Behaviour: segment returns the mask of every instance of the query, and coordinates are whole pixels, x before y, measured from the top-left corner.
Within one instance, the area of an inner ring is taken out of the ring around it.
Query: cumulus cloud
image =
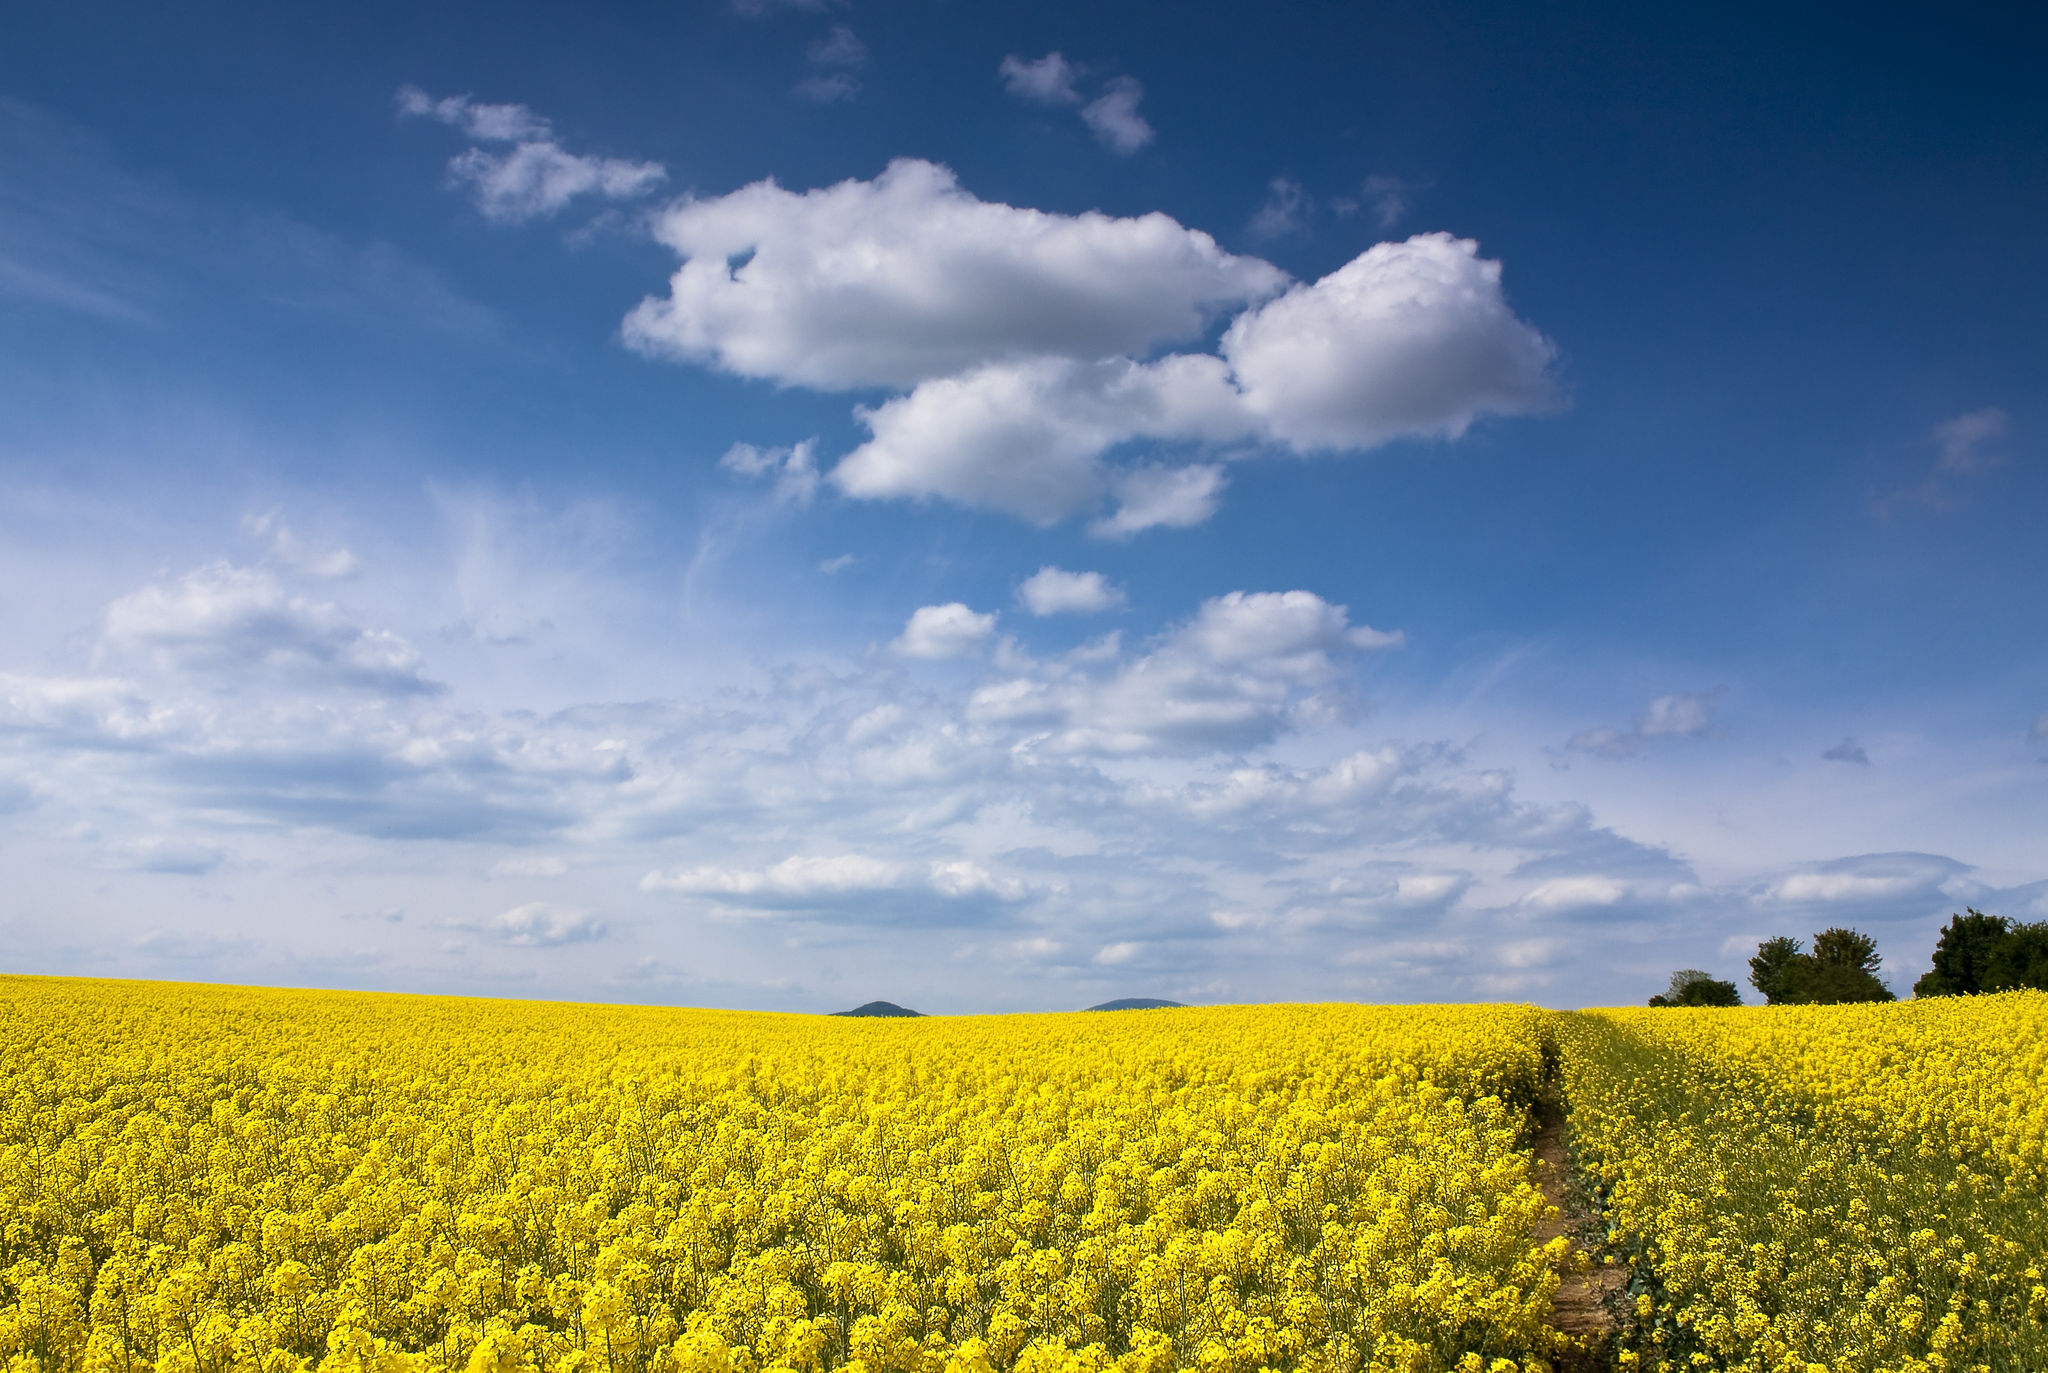
[[[2003,459],[1993,446],[2010,430],[2010,416],[1999,407],[1988,407],[1964,413],[1934,426],[1927,437],[1936,454],[1932,468],[1921,482],[1893,493],[1875,502],[1878,516],[1889,516],[1902,506],[1915,505],[1931,509],[1951,508],[1957,501],[1957,486],[1963,479],[1997,465]]]
[[[1479,259],[1470,242],[1431,234],[1402,244],[1381,244],[1336,273],[1241,314],[1224,335],[1223,356],[1177,353],[1149,362],[1042,357],[988,365],[918,385],[910,394],[857,413],[873,436],[833,469],[831,481],[857,498],[935,497],[1049,524],[1090,508],[1116,486],[1104,456],[1133,441],[1215,445],[1257,440],[1303,451],[1368,448],[1402,436],[1457,437],[1482,413],[1513,413],[1547,404],[1552,346],[1509,311],[1499,290],[1499,264]],[[1195,465],[1126,475],[1120,485],[1121,509],[1098,524],[1097,533],[1126,534],[1153,526],[1183,527],[1209,518],[1224,483],[1219,468]]]
[[[631,200],[646,194],[667,177],[661,164],[571,153],[556,139],[550,122],[522,105],[478,103],[465,95],[435,98],[416,87],[406,85],[396,94],[400,115],[431,118],[458,129],[481,144],[508,146],[471,146],[449,162],[450,181],[468,188],[484,217],[497,222],[518,223],[555,214],[579,197],[592,196],[606,200]]]
[[[854,100],[861,89],[861,83],[854,73],[865,66],[869,56],[867,48],[847,25],[834,25],[828,36],[813,43],[807,50],[807,59],[816,71],[795,87],[795,94],[822,105]]]
[[[1019,602],[1034,615],[1041,617],[1067,613],[1094,614],[1121,606],[1125,600],[1124,591],[1109,584],[1100,572],[1072,572],[1048,564],[1019,585],[1017,593]]]
[[[1438,233],[1375,246],[1318,282],[1301,285],[1238,316],[1223,337],[1222,348],[1250,409],[1274,438],[1300,450],[1358,449],[1406,436],[1459,437],[1481,413],[1526,414],[1552,403],[1549,375],[1556,347],[1512,313],[1501,290],[1501,265],[1478,256],[1477,243]]]
[[[1146,651],[1101,665],[1074,662],[993,680],[976,689],[968,705],[970,719],[1033,731],[1053,752],[1122,755],[1195,753],[1266,745],[1329,707],[1318,691],[1336,680],[1338,660],[1362,650],[1393,647],[1401,635],[1350,624],[1347,610],[1304,590],[1281,593],[1233,593],[1207,601],[1190,621],[1165,635]]]
[[[1096,505],[1110,482],[1100,459],[1107,450],[1132,439],[1223,440],[1248,434],[1251,426],[1218,358],[1177,354],[1149,364],[1120,359],[1095,363],[1049,358],[985,366],[962,375],[924,383],[909,394],[858,414],[873,436],[835,467],[830,478],[846,494],[861,497],[940,497],[963,505],[1000,510],[1045,525]],[[1169,509],[1189,511],[1200,506],[1185,495]]]
[[[1152,528],[1187,528],[1207,521],[1217,510],[1227,479],[1221,466],[1212,464],[1196,464],[1180,467],[1154,465],[1137,468],[1123,475],[1116,483],[1117,505],[1113,513],[1091,524],[1091,532],[1104,538],[1121,538]]]
[[[271,557],[284,566],[303,575],[323,580],[343,580],[360,572],[360,562],[348,548],[339,545],[319,546],[302,539],[276,510],[247,517],[243,528],[254,537],[266,543]]]
[[[1259,239],[1275,239],[1299,232],[1305,227],[1312,201],[1299,182],[1281,175],[1270,182],[1266,199],[1247,225],[1248,232]]]
[[[1082,118],[1101,143],[1116,153],[1127,156],[1135,153],[1153,141],[1155,132],[1139,111],[1144,89],[1136,79],[1128,76],[1118,76],[1106,83],[1103,93],[1082,107]]]
[[[772,479],[774,496],[779,500],[797,504],[809,504],[815,494],[821,477],[814,461],[815,439],[808,439],[792,446],[765,449],[745,442],[735,443],[720,459],[720,467],[750,477]]]
[[[396,693],[433,692],[440,688],[422,676],[419,653],[396,633],[355,624],[337,606],[293,594],[267,571],[216,562],[172,580],[154,583],[113,601],[105,612],[102,643],[113,654],[147,656],[163,667],[222,675],[261,670],[310,683]]]
[[[1507,306],[1498,262],[1479,257],[1476,243],[1436,233],[1378,245],[1319,281],[1293,284],[1271,263],[1226,253],[1207,235],[1157,213],[1134,218],[1053,214],[977,199],[944,166],[902,158],[877,177],[797,193],[766,180],[714,198],[685,197],[656,216],[655,235],[683,258],[665,297],[645,298],[621,326],[632,347],[741,375],[818,389],[891,388],[904,393],[855,408],[870,437],[832,467],[828,478],[842,494],[863,499],[938,499],[1050,524],[1118,502],[1095,529],[1109,535],[1198,523],[1212,514],[1224,480],[1214,463],[1150,461],[1119,471],[1116,452],[1136,444],[1315,452],[1364,450],[1403,437],[1458,438],[1482,415],[1528,413],[1551,404],[1555,347]],[[1075,71],[1056,56],[1005,63],[1005,80],[1021,93],[1059,103]],[[1199,337],[1220,314],[1236,310],[1216,353],[1155,353],[1159,345]]]
[[[605,923],[588,910],[535,901],[512,908],[477,926],[480,932],[499,942],[518,947],[551,947],[602,940],[609,934]]]
[[[1038,103],[1055,106],[1078,105],[1082,99],[1076,87],[1078,70],[1056,50],[1039,59],[1025,60],[1013,54],[1004,57],[997,72],[1009,94]]]
[[[1705,691],[1671,694],[1654,699],[1628,728],[1599,727],[1575,733],[1564,745],[1569,750],[1612,759],[1630,758],[1643,753],[1654,739],[1665,737],[1704,737],[1714,729],[1714,713],[1723,689],[1718,687]]]
[[[652,871],[641,880],[641,890],[697,896],[727,904],[769,910],[802,910],[891,897],[923,898],[924,902],[974,904],[1018,902],[1029,894],[1023,882],[998,876],[970,860],[936,860],[921,864],[852,853],[790,857],[760,870],[711,866],[666,873]]]
[[[684,258],[665,298],[644,300],[624,322],[633,346],[745,375],[829,390],[875,385],[910,386],[993,362],[1043,356],[1101,360],[1199,334],[1217,309],[1264,297],[1284,284],[1284,275],[1267,263],[1226,253],[1208,236],[1157,213],[1134,218],[1052,214],[980,200],[960,188],[952,171],[928,162],[901,158],[876,177],[797,194],[766,180],[710,200],[685,198],[656,217],[655,236]]]
[[[1939,855],[1906,852],[1871,854],[1806,865],[1763,886],[1760,895],[1771,905],[1809,907],[1828,912],[1825,918],[1883,920],[1925,915],[1959,898],[1968,900],[1975,892],[1967,865]]]
[[[994,613],[976,613],[962,602],[922,607],[913,612],[904,630],[891,647],[900,655],[915,659],[938,660],[959,657],[976,649],[992,635],[997,617]]]

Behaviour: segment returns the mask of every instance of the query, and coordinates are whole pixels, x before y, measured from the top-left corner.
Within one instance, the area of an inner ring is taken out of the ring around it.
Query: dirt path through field
[[[1583,1347],[1560,1356],[1556,1363],[1560,1373],[1585,1373],[1612,1368],[1611,1346],[1616,1324],[1606,1302],[1626,1281],[1626,1269],[1602,1264],[1600,1250],[1591,1242],[1597,1234],[1596,1223],[1570,1179],[1569,1165],[1564,1148],[1562,1115],[1555,1102],[1547,1099],[1541,1103],[1540,1128],[1534,1144],[1538,1181],[1558,1214],[1539,1225],[1537,1236],[1542,1242],[1563,1234],[1590,1260],[1590,1266],[1568,1265],[1553,1303],[1552,1322],[1558,1330],[1575,1338]]]

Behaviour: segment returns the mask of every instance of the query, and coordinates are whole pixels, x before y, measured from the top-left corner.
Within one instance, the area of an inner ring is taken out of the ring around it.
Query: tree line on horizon
[[[2048,990],[2048,921],[2025,923],[1967,908],[1965,914],[1954,914],[1939,936],[1930,971],[1914,982],[1913,995],[1918,998],[2029,989]],[[1815,934],[1810,952],[1796,937],[1779,936],[1762,941],[1749,961],[1749,981],[1767,1005],[1889,1002],[1897,997],[1877,973],[1881,961],[1873,938],[1850,928],[1834,927]],[[1651,1007],[1742,1006],[1737,985],[1698,969],[1675,971],[1666,990],[1648,999]]]

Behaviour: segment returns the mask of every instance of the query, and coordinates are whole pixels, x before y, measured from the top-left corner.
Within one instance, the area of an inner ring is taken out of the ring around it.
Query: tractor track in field
[[[1627,1267],[1603,1262],[1607,1255],[1599,1221],[1574,1179],[1564,1144],[1564,1118],[1557,1101],[1547,1092],[1538,1103],[1538,1132],[1533,1143],[1538,1182],[1555,1211],[1538,1226],[1535,1237],[1543,1243],[1562,1235],[1572,1244],[1574,1256],[1583,1256],[1583,1262],[1567,1262],[1553,1303],[1552,1325],[1573,1340],[1575,1347],[1561,1352],[1553,1362],[1559,1373],[1594,1373],[1612,1368],[1617,1322],[1611,1305],[1627,1282]]]

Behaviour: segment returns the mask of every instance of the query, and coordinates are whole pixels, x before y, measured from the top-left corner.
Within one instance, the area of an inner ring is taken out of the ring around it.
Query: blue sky
[[[1651,13],[1634,6],[1026,6],[693,0],[660,8],[43,6],[12,18],[0,70],[0,929],[11,970],[821,1010],[882,996],[933,1011],[1063,1009],[1109,998],[1640,1001],[1683,965],[1736,977],[1757,938],[1849,923],[1874,934],[1902,991],[1953,909],[2048,918],[2048,542],[2041,537],[2048,100],[2025,60],[2042,35],[1950,10]]]

